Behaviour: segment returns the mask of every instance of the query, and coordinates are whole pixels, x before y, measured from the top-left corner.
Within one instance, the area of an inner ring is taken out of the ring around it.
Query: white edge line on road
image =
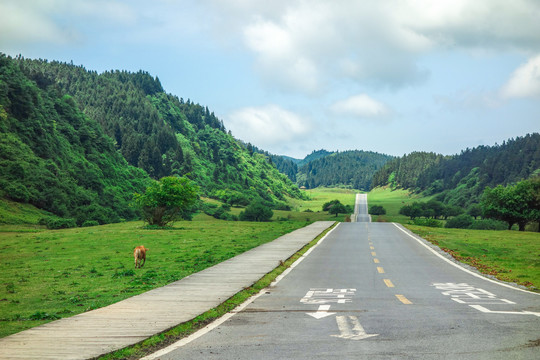
[[[171,345],[156,352],[140,359],[141,360],[154,360],[171,352],[191,342],[213,330],[231,318],[236,314],[240,312],[258,298],[267,292],[267,288],[261,290],[258,294],[254,295],[238,306],[230,312],[217,319],[205,327]],[[328,235],[338,227],[342,223],[340,223],[332,229],[313,246],[272,282],[269,287],[273,287],[280,281],[295,267],[309,255],[311,251],[324,241]]]
[[[424,242],[425,240],[418,236],[407,231],[403,229],[401,225],[394,223],[392,224],[397,227],[401,231],[415,240],[420,244],[437,256],[451,265],[459,269],[476,277],[495,284],[512,289],[536,295],[540,295],[540,294],[523,289],[504,283],[491,279],[467,269],[456,263],[448,259],[443,256],[426,244]]]

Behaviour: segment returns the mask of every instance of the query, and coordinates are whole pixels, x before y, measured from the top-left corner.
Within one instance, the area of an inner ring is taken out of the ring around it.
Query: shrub
[[[482,230],[506,230],[508,226],[505,222],[495,220],[491,219],[485,219],[481,220],[475,220],[469,227],[469,229]]]
[[[457,216],[448,220],[445,226],[447,228],[458,228],[465,229],[472,225],[473,221],[473,219],[471,216],[466,214],[462,214],[462,215]]]
[[[372,205],[369,210],[369,213],[373,215],[385,215],[386,213],[385,207],[377,205]]]
[[[84,227],[88,227],[95,226],[99,225],[99,222],[95,220],[86,220],[86,222],[85,220],[81,226]]]
[[[274,207],[274,209],[279,210],[287,211],[291,211],[291,206],[283,202],[277,202]]]
[[[73,228],[77,226],[75,219],[57,218],[50,217],[52,218],[46,218],[45,223],[48,229],[58,229]]]
[[[273,215],[273,211],[267,206],[265,206],[262,202],[258,201],[253,203],[246,207],[246,209],[240,213],[239,219],[243,221],[259,221],[257,222],[269,221]]]
[[[413,220],[413,224],[416,225],[420,226],[435,227],[439,228],[443,227],[443,223],[441,221],[434,219],[423,219],[417,218]]]

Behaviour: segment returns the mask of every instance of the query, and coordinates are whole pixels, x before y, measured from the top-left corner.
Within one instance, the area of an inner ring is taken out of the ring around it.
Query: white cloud
[[[315,93],[342,80],[351,80],[362,85],[396,88],[425,81],[430,72],[418,65],[418,59],[429,51],[444,49],[458,49],[493,52],[510,50],[527,53],[540,51],[540,2],[533,0],[436,0],[430,0],[330,1],[319,0],[259,1],[227,1],[207,0],[207,4],[228,19],[228,31],[239,33],[247,49],[255,55],[255,61],[262,76],[268,83],[293,91]],[[220,29],[227,28],[221,24]]]
[[[331,109],[335,114],[363,118],[368,117],[376,117],[386,115],[390,112],[385,105],[373,99],[365,94],[359,94],[337,102],[331,106]]]
[[[528,60],[529,61],[515,70],[508,81],[501,90],[501,95],[505,98],[536,97],[540,97],[540,55],[538,55]]]
[[[234,112],[227,117],[226,125],[236,137],[244,141],[253,143],[264,148],[292,141],[310,132],[311,126],[306,120],[294,113],[275,105],[269,105],[261,107],[251,107],[240,109]]]
[[[35,7],[23,2],[7,0],[0,2],[0,44],[2,47],[20,43],[44,42],[52,44],[61,44],[69,41],[71,36],[62,29],[51,17],[50,8],[45,4]]]
[[[89,36],[95,35],[86,32],[85,28],[92,29],[93,26],[125,27],[134,25],[137,18],[135,11],[130,5],[119,2],[113,2],[105,0],[97,0],[92,2],[72,0],[33,0],[29,1],[11,0],[1,0],[0,5],[0,46],[20,46],[26,44],[40,43],[51,45],[68,45],[82,42]]]

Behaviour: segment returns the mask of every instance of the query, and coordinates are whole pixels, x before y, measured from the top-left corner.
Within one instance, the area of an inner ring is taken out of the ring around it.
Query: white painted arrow
[[[327,311],[329,310],[331,305],[320,305],[317,311],[318,312],[306,313],[306,314],[311,316],[315,318],[315,319],[319,319],[332,315],[336,314]]]
[[[475,309],[485,313],[504,314],[525,315],[533,315],[539,317],[540,317],[540,313],[537,312],[525,311],[518,312],[514,311],[493,311],[486,308],[480,305],[468,305],[471,307]]]
[[[367,334],[356,316],[336,316],[336,321],[341,334],[331,336],[336,337],[353,340],[361,340],[366,339],[372,337],[378,336],[380,334]]]

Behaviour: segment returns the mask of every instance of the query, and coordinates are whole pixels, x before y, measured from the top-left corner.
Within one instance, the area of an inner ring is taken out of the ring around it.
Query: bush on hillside
[[[75,219],[69,218],[65,218],[51,217],[49,218],[45,218],[40,220],[40,224],[43,225],[47,225],[45,226],[49,229],[62,229],[73,228],[77,226]]]
[[[374,215],[384,215],[386,214],[386,210],[383,206],[377,205],[372,205],[369,210],[369,214]]]
[[[443,223],[441,221],[434,219],[425,219],[417,218],[412,221],[412,223],[415,225],[421,226],[434,227],[441,228],[443,227]]]
[[[475,220],[469,227],[469,229],[482,230],[506,230],[508,225],[504,222],[491,219],[483,219],[481,220]]]
[[[245,208],[245,210],[240,213],[239,219],[242,221],[252,221],[261,222],[270,221],[273,215],[273,211],[267,206],[260,201],[255,201],[257,202],[252,203]]]
[[[470,217],[472,216],[465,214],[463,214],[450,219],[446,222],[445,228],[458,228],[465,229],[470,227],[473,223],[473,217]]]

